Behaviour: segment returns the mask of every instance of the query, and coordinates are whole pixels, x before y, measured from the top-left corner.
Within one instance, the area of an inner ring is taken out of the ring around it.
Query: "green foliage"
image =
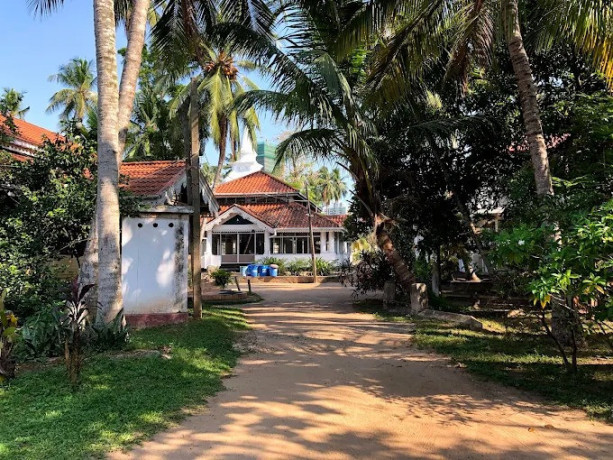
[[[292,275],[297,276],[309,271],[309,274],[312,270],[312,263],[311,259],[305,258],[299,258],[291,261],[286,264],[287,271]]]
[[[226,287],[231,277],[231,273],[228,271],[222,269],[218,269],[211,273],[211,275],[215,281],[215,285],[219,286]]]
[[[42,308],[26,319],[25,323],[21,330],[21,340],[19,343],[19,353],[23,359],[42,358],[59,356],[64,353],[64,344],[62,338],[62,332],[59,315],[59,309],[62,305],[51,307],[47,306]]]
[[[590,316],[600,321],[613,319],[613,199],[577,221],[574,227],[561,234],[560,246],[550,250],[538,268],[536,278],[530,283],[529,288],[536,304],[538,302],[544,307],[549,304],[553,295],[577,299]]]
[[[222,379],[235,364],[239,353],[233,349],[234,331],[248,327],[240,310],[216,308],[205,310],[204,319],[183,324],[133,332],[131,346],[135,353],[125,352],[121,355],[103,354],[88,359],[78,392],[74,392],[61,366],[46,366],[34,372],[24,372],[7,387],[0,390],[0,459],[27,458],[101,458],[107,451],[125,448],[149,438],[152,434],[167,429],[203,404],[204,400],[223,388]],[[171,359],[164,359],[157,350],[168,350]]]
[[[316,264],[317,274],[320,276],[328,276],[332,274],[332,273],[336,271],[337,267],[335,262],[327,261],[323,259],[318,257],[316,260]]]
[[[62,337],[65,347],[65,362],[69,378],[72,385],[76,386],[80,383],[80,379],[84,357],[85,333],[88,321],[89,312],[84,299],[88,292],[94,285],[91,284],[80,287],[76,279],[72,286],[71,295],[59,317],[59,322],[61,329]]]
[[[13,349],[18,336],[17,327],[17,319],[13,313],[5,310],[4,301],[6,294],[6,289],[0,295],[0,383],[13,378],[15,374],[15,361],[12,355]]]
[[[395,279],[394,272],[385,255],[382,251],[376,250],[374,251],[362,251],[360,255],[360,260],[355,267],[355,271],[351,281],[356,295],[382,290],[386,281],[391,281]]]
[[[4,88],[2,96],[0,96],[0,111],[3,115],[23,119],[25,115],[30,109],[30,107],[23,107],[23,100],[26,92],[20,92],[12,88]]]
[[[126,347],[130,341],[130,336],[129,329],[125,321],[123,308],[110,323],[98,323],[91,326],[92,333],[87,347],[97,352],[101,352],[109,350],[120,350]]]

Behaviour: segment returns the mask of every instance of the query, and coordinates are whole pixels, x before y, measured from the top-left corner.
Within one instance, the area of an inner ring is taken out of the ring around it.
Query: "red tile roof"
[[[338,225],[343,227],[344,223],[348,216],[347,214],[343,214],[339,215],[326,215],[326,218],[336,223]]]
[[[270,227],[280,229],[301,229],[308,228],[308,216],[306,207],[300,204],[293,202],[288,203],[272,203],[250,204],[237,204],[229,206],[222,206],[220,210],[220,215],[234,207],[238,208],[262,222]],[[313,213],[312,218],[312,223],[314,228],[334,228],[342,226],[324,215]]]
[[[14,140],[4,148],[11,153],[13,158],[18,161],[27,161],[31,159],[31,155],[36,153],[37,149],[43,145],[45,138],[53,142],[59,139],[63,139],[63,137],[57,133],[17,118],[13,118],[13,123],[16,129],[16,133],[9,132],[5,125],[6,117],[0,114],[0,129],[11,136]],[[24,144],[19,145],[14,141],[19,141]]]
[[[216,188],[214,192],[216,196],[221,195],[240,195],[263,194],[276,194],[299,193],[295,188],[275,177],[267,173],[259,171],[231,181],[219,184]]]
[[[38,126],[21,119],[13,118],[13,122],[17,130],[15,137],[15,139],[23,141],[38,147],[42,146],[45,139],[48,139],[53,142],[59,139],[63,139],[63,137],[57,133]],[[0,115],[0,125],[4,130],[4,123],[7,117]]]
[[[120,168],[120,175],[124,176],[121,186],[127,190],[137,195],[144,196],[157,196],[176,182],[185,171],[185,161],[171,160],[169,161],[157,161],[123,162]]]

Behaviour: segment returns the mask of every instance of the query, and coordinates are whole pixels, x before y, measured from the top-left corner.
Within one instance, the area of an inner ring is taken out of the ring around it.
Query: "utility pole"
[[[196,78],[192,78],[190,87],[189,120],[189,155],[186,162],[187,169],[188,203],[192,206],[191,227],[191,272],[193,299],[193,315],[197,320],[202,318],[201,262],[201,239],[200,235],[201,231],[200,216],[201,201],[200,186],[200,168],[199,155],[200,151],[199,128],[199,110]]]
[[[314,237],[312,225],[312,217],[308,178],[306,184],[306,192],[308,215],[308,222],[310,239],[310,243],[312,262],[313,283],[317,283],[317,272],[316,257],[314,241]]]

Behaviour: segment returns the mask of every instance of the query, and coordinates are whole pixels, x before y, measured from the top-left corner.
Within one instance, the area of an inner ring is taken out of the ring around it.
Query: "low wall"
[[[247,277],[239,276],[238,279],[240,283],[247,283],[247,280],[251,280],[251,284],[263,284],[267,283],[272,284],[286,284],[309,283],[313,283],[313,276],[281,276],[273,277],[269,276],[261,277]],[[318,283],[333,282],[339,282],[339,277],[335,275],[332,276],[318,276],[317,279]]]
[[[139,314],[126,314],[125,317],[126,323],[131,327],[135,329],[139,329],[159,326],[171,324],[177,324],[186,322],[189,318],[189,314],[186,312],[180,312],[176,313],[161,313]]]

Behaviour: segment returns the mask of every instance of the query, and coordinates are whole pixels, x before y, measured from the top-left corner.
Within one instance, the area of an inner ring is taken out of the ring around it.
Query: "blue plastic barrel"
[[[260,265],[258,268],[258,275],[261,276],[268,276],[269,274],[269,266],[267,265]]]
[[[243,276],[247,276],[247,274],[248,266],[240,266],[240,275]]]
[[[273,277],[277,277],[278,275],[278,268],[272,268],[272,266],[269,270],[269,276]]]
[[[248,276],[258,276],[258,266],[252,264],[247,267],[246,274]]]

